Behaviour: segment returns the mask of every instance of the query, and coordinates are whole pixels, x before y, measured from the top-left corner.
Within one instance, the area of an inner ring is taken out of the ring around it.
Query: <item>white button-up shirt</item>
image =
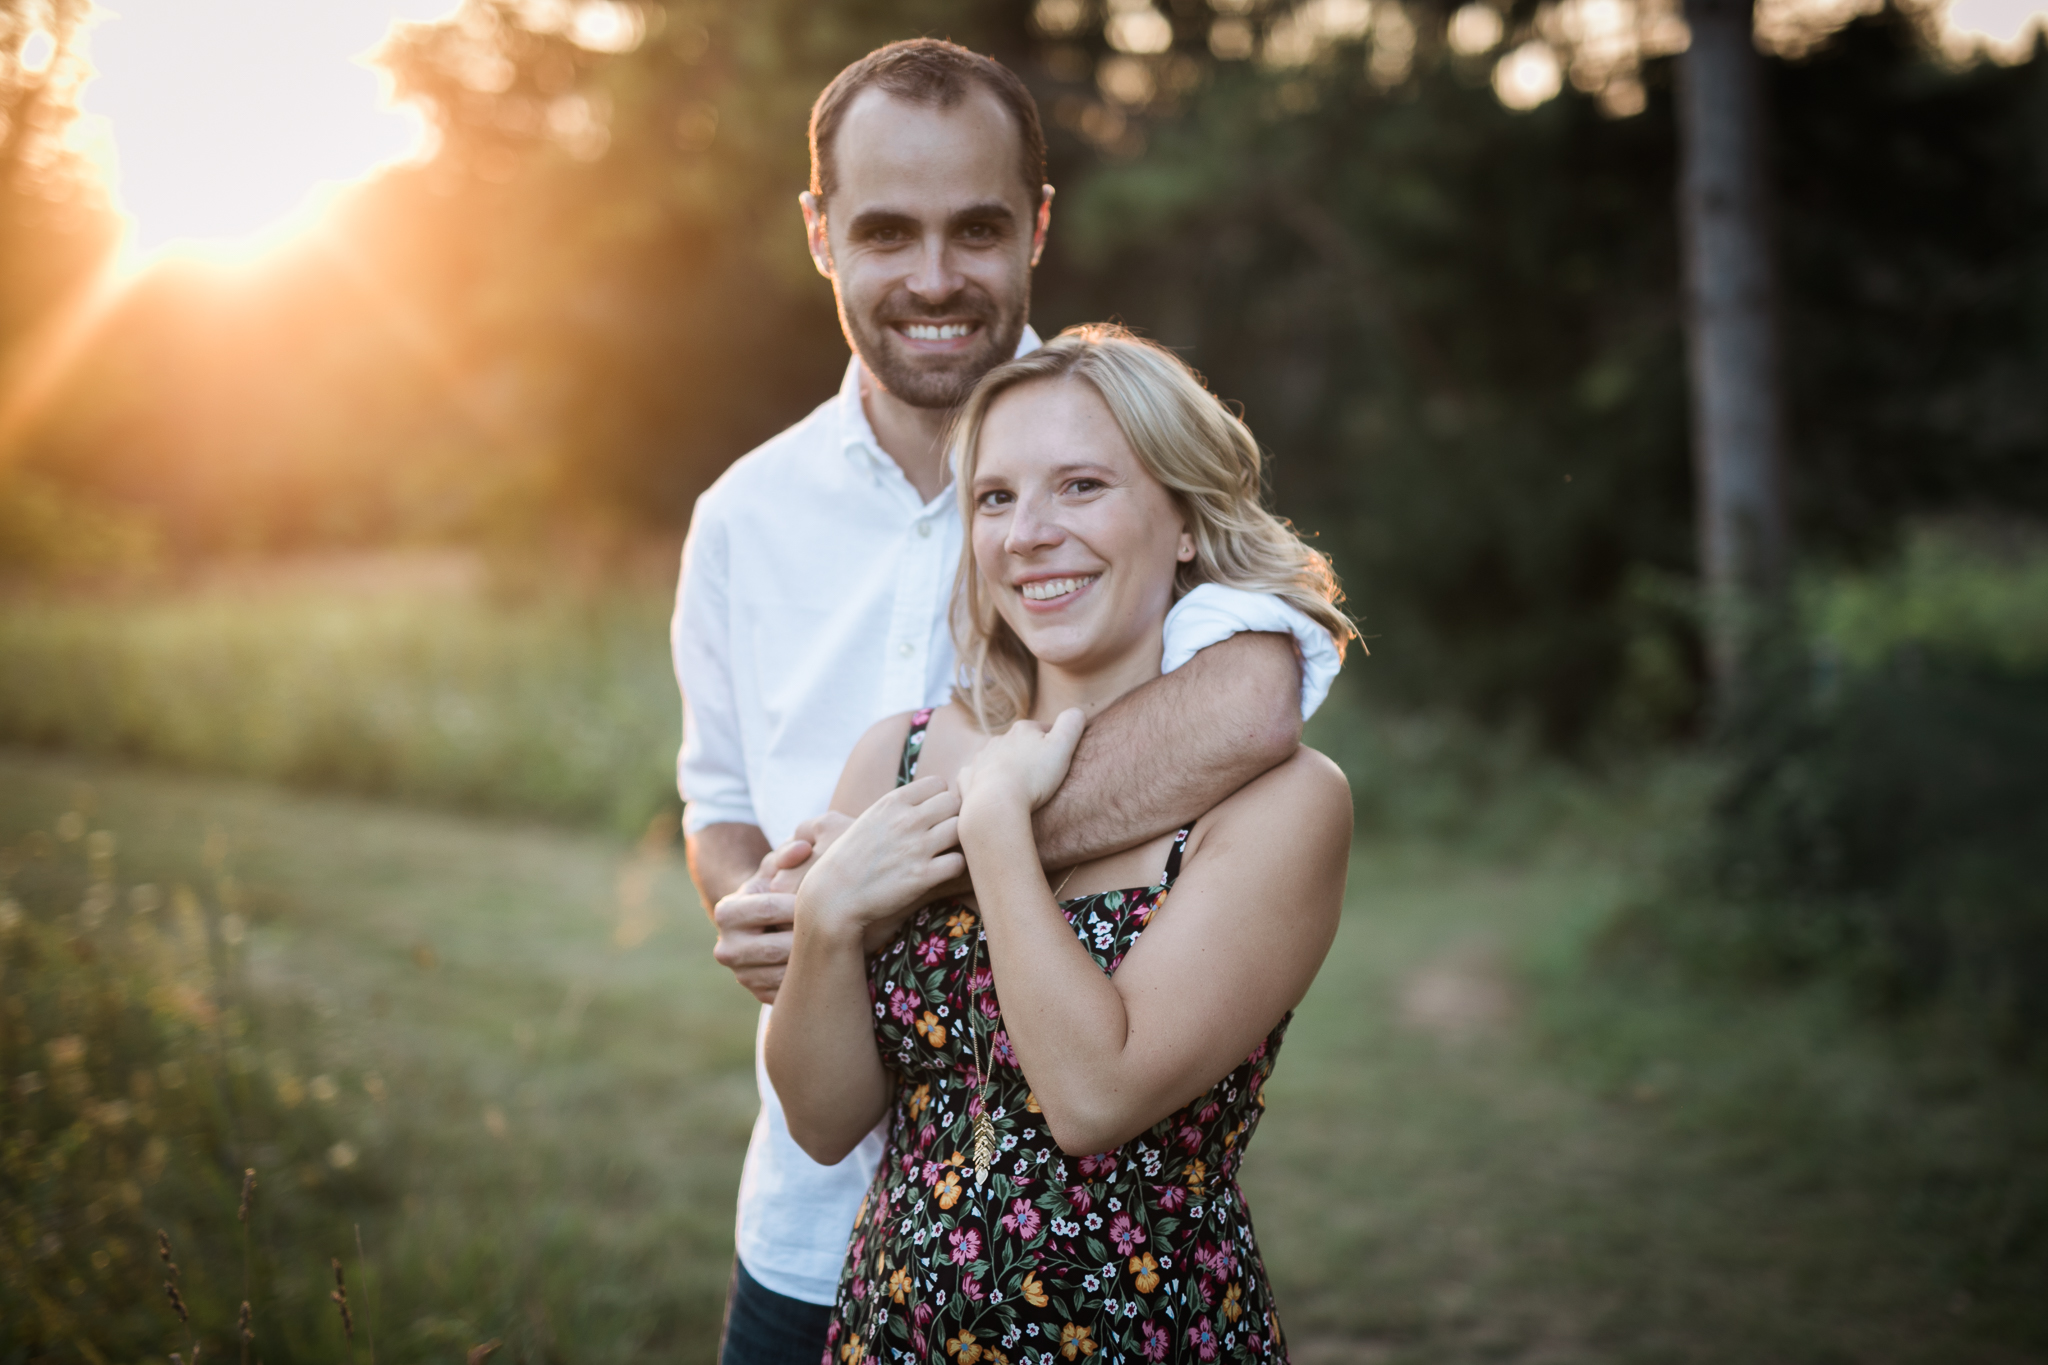
[[[878,444],[863,408],[859,361],[854,358],[836,397],[736,463],[697,501],[685,549],[671,642],[684,701],[684,740],[678,769],[688,831],[723,822],[755,825],[773,845],[789,840],[798,822],[826,810],[846,758],[864,731],[887,715],[944,703],[956,678],[948,608],[962,550],[962,522],[951,485],[927,503]],[[854,1218],[881,1152],[879,1131],[829,1169],[811,1161],[792,1140],[761,1060],[757,1036],[756,1071],[762,1104],[743,1170],[736,1235],[739,1259],[770,1290],[811,1303],[832,1303]],[[1166,626],[1166,655],[1174,665],[1238,629],[1293,630],[1304,649],[1304,713],[1320,701],[1337,666],[1330,638],[1279,601],[1204,585],[1178,603]],[[1040,344],[1027,328],[1019,354]]]

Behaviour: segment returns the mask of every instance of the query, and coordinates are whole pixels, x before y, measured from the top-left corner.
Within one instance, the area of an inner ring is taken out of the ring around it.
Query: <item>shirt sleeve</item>
[[[671,629],[672,656],[682,698],[683,740],[678,762],[678,786],[685,803],[683,826],[689,834],[715,823],[759,824],[752,802],[732,681],[728,559],[724,526],[701,498],[683,549],[681,574]]]
[[[1173,606],[1165,621],[1162,672],[1170,672],[1189,661],[1197,652],[1242,631],[1292,634],[1302,660],[1301,710],[1306,721],[1323,703],[1342,663],[1334,640],[1324,628],[1278,597],[1207,583],[1196,586]]]

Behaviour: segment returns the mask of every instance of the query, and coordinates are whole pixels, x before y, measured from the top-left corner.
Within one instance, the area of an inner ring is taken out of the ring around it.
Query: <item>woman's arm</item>
[[[1077,1155],[1112,1149],[1188,1102],[1240,1063],[1307,990],[1336,932],[1351,834],[1349,790],[1333,763],[1306,749],[1237,793],[1205,819],[1198,848],[1151,925],[1112,978],[1098,968],[1056,906],[1040,869],[1030,824],[1033,779],[1002,773],[1004,758],[1016,758],[1019,772],[1046,759],[1019,753],[1034,737],[1027,731],[1017,745],[993,742],[968,773],[960,828],[989,940],[990,957],[1009,1037],[1056,1141]]]
[[[830,1165],[844,1158],[879,1121],[889,1102],[890,1086],[875,1044],[863,940],[873,927],[924,901],[932,888],[961,873],[964,861],[957,849],[957,797],[935,777],[890,789],[895,760],[907,731],[907,719],[899,717],[875,726],[857,747],[842,778],[834,805],[862,803],[852,824],[816,859],[796,895],[790,961],[768,1024],[764,1059],[794,1140],[815,1160]]]

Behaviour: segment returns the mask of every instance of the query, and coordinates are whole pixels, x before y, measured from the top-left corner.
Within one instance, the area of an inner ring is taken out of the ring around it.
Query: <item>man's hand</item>
[[[711,914],[719,935],[713,951],[714,960],[734,973],[739,982],[764,1004],[773,1004],[789,960],[794,912],[794,887],[787,891],[773,890],[774,880],[811,859],[811,844],[795,840],[769,852],[753,877],[715,904]]]

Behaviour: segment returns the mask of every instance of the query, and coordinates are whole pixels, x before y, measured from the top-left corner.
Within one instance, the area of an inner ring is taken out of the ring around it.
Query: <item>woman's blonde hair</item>
[[[1348,641],[1357,637],[1355,625],[1338,605],[1344,598],[1328,558],[1305,543],[1291,526],[1262,506],[1261,451],[1250,431],[1177,355],[1114,324],[1090,324],[1067,329],[1047,345],[988,372],[969,396],[951,430],[950,454],[967,534],[955,594],[953,632],[964,672],[954,696],[991,732],[1030,712],[1034,701],[1037,661],[999,613],[977,570],[973,550],[974,482],[979,443],[988,412],[999,395],[1028,382],[1057,379],[1082,379],[1098,391],[1145,470],[1168,490],[1194,542],[1195,558],[1177,567],[1175,600],[1205,582],[1279,597],[1331,632],[1341,656]]]

